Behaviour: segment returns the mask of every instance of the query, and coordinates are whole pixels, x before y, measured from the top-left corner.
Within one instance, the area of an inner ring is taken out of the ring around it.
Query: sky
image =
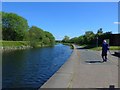
[[[118,3],[116,2],[3,2],[2,5],[2,11],[6,12],[10,12],[15,13],[27,19],[29,27],[30,26],[36,26],[43,29],[43,30],[51,32],[54,36],[55,36],[56,40],[62,40],[64,37],[66,35],[72,38],[75,37],[85,34],[86,31],[93,31],[95,34],[99,28],[103,28],[103,32],[113,31],[111,32],[114,33],[118,33]]]
[[[24,2],[28,1],[29,2],[119,2],[119,0],[2,0],[2,2],[22,2],[20,1]]]

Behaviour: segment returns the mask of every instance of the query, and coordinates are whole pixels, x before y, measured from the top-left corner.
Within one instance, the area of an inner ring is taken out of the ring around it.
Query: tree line
[[[2,14],[2,40],[13,41],[29,41],[31,46],[36,47],[34,46],[41,45],[39,46],[46,45],[54,45],[55,41],[55,39],[53,35],[49,32],[45,31],[42,29],[36,26],[31,26],[30,28],[26,19],[14,13],[10,13],[2,12],[0,14]]]
[[[70,39],[70,37],[69,36],[65,36],[62,41],[64,43],[73,43],[81,45],[86,45],[97,46],[98,44],[98,46],[102,44],[103,39],[109,39],[109,35],[113,33],[110,31],[111,32],[107,32],[103,33],[103,31],[101,27],[97,32],[96,34],[92,31],[86,31],[85,34],[78,37],[75,37]]]

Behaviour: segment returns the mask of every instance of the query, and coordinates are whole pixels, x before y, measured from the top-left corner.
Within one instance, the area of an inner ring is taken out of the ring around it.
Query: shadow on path
[[[90,49],[95,47],[97,47],[93,45],[90,45],[86,46],[82,46],[75,48],[78,49]]]
[[[110,54],[119,58],[120,58],[120,56],[116,54]]]
[[[85,63],[103,63],[103,61],[85,61]]]
[[[83,47],[78,47],[80,48],[75,48],[78,49],[86,49]]]

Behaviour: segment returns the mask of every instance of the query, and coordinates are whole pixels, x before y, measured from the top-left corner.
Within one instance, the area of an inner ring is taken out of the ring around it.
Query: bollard
[[[115,86],[114,85],[110,85],[109,88],[109,90],[115,90]]]

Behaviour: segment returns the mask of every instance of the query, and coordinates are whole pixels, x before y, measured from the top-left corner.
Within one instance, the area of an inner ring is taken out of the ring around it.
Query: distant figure
[[[102,49],[102,56],[103,62],[106,62],[107,60],[107,52],[109,49],[108,45],[106,41],[107,40],[103,40]]]

